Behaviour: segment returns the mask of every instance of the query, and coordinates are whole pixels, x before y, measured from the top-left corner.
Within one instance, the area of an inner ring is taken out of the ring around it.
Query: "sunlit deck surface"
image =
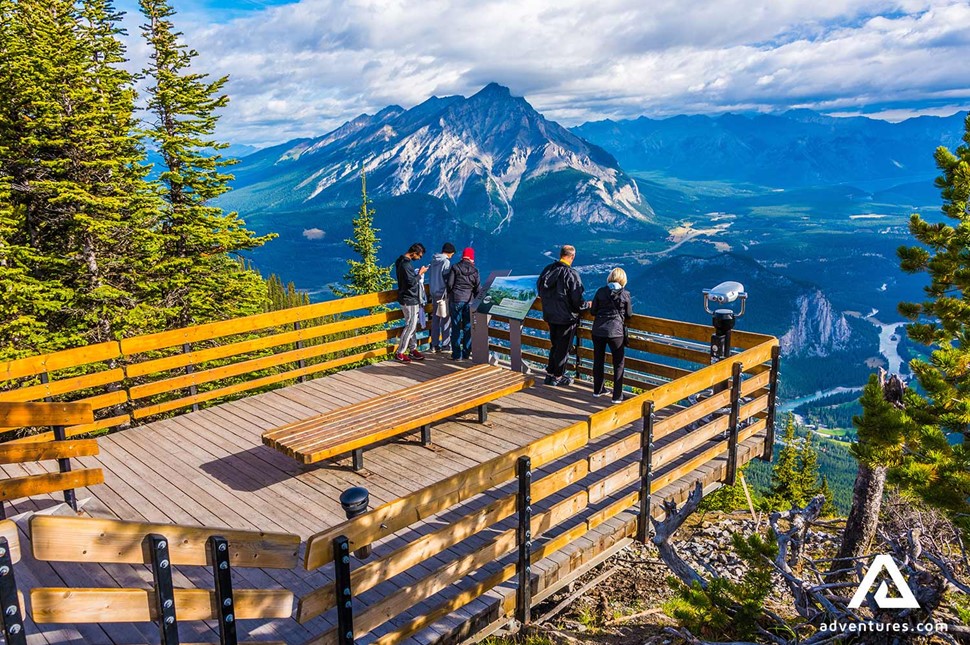
[[[81,466],[104,468],[105,484],[78,491],[83,513],[95,517],[296,533],[304,539],[345,519],[337,497],[350,486],[363,486],[370,490],[372,507],[395,499],[567,426],[610,404],[608,397],[592,398],[588,381],[564,388],[542,386],[540,377],[533,388],[505,397],[491,405],[487,424],[478,424],[475,411],[433,426],[431,448],[419,445],[417,433],[365,451],[365,470],[356,474],[349,469],[350,458],[305,467],[261,443],[261,433],[270,428],[367,399],[470,365],[429,353],[427,362],[406,364],[385,361],[100,437],[100,456],[77,459]],[[25,515],[19,518],[25,559],[16,572],[22,590],[39,586],[150,587],[151,573],[147,567],[36,562],[30,555]],[[28,621],[28,643],[158,643],[158,629],[153,623],[79,626],[33,625]],[[635,516],[628,511],[612,519],[538,566],[550,582],[591,560],[630,533]],[[287,587],[299,597],[327,583],[332,575],[332,565],[315,571],[234,569],[235,587]],[[240,637],[301,643],[327,629],[335,620],[332,611],[303,625],[291,618],[247,627],[246,620],[239,623]],[[512,587],[503,585],[407,641],[424,643],[448,638],[474,615],[481,624]],[[724,454],[665,488],[660,496],[682,500],[695,481],[711,484],[724,474]],[[8,518],[29,512],[65,512],[58,494],[19,501],[8,508]],[[457,555],[478,548],[487,538],[479,534],[417,567],[415,580]],[[379,632],[400,624],[499,565],[494,563],[386,624]],[[184,622],[179,624],[183,642],[218,642],[218,634],[211,624]],[[178,567],[175,586],[211,587],[211,570],[200,567]],[[740,444],[739,464],[761,454],[764,432]],[[406,573],[361,595],[364,602],[375,599],[408,582]],[[636,423],[590,442],[585,451],[591,452],[639,429]],[[8,478],[45,471],[43,464],[2,466]],[[514,488],[515,481],[468,502],[463,508],[480,506]],[[587,517],[637,488],[635,484],[591,506],[579,517]],[[379,554],[418,534],[412,529],[375,546]],[[636,453],[597,473],[600,477],[638,462]],[[576,484],[541,502],[539,511],[579,490]],[[448,521],[450,511],[421,525],[428,530]],[[688,454],[659,470],[660,474],[686,461]],[[512,518],[490,529],[489,534],[511,525]],[[556,461],[541,469],[552,473],[562,465]],[[663,439],[659,445],[678,440],[683,431]],[[574,524],[570,521],[552,530],[551,535]],[[358,642],[367,642],[375,635],[358,635]]]

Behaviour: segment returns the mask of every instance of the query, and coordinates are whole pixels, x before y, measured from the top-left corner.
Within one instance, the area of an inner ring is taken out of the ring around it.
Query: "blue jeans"
[[[470,303],[466,302],[460,303],[451,303],[450,309],[451,319],[451,340],[452,358],[457,359],[466,359],[470,357],[471,351],[471,318]]]

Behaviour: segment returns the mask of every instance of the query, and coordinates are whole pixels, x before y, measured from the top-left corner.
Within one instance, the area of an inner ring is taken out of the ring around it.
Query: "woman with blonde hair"
[[[623,387],[624,357],[626,341],[626,326],[632,315],[632,307],[630,293],[626,290],[627,278],[625,271],[618,267],[612,270],[607,281],[607,285],[598,289],[592,301],[591,313],[594,317],[592,336],[594,352],[593,371],[593,396],[601,396],[606,394],[604,387],[605,357],[606,347],[610,349],[613,367],[613,380],[612,403],[618,403],[623,401]]]

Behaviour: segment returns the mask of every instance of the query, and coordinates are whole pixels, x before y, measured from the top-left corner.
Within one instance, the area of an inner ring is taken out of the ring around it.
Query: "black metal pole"
[[[337,639],[338,645],[353,645],[354,641],[352,594],[350,574],[350,560],[349,539],[342,535],[334,539],[333,546],[335,569],[335,596],[337,615]]]
[[[192,352],[191,343],[183,343],[182,348],[182,353],[185,354]],[[195,369],[195,365],[190,363],[184,368],[187,375],[194,373]],[[190,396],[196,396],[198,392],[196,385],[192,384],[189,387]],[[199,407],[198,403],[192,403],[192,411],[198,411]]]
[[[652,459],[653,451],[654,402],[647,401],[643,407],[643,426],[641,434],[641,450],[640,473],[641,480],[640,497],[640,505],[638,518],[637,537],[638,541],[645,544],[649,536],[651,512]]]
[[[306,367],[306,362],[304,358],[300,358],[298,361],[298,366],[301,370]],[[300,321],[294,321],[293,326],[295,331],[300,331],[302,328]],[[304,348],[304,344],[302,340],[297,340],[296,347],[298,350],[302,350]],[[299,376],[297,380],[302,383],[307,381],[307,377],[304,373],[303,375]]]
[[[78,510],[75,489],[67,489],[63,491],[64,501],[76,512]],[[70,458],[61,458],[57,460],[60,473],[69,473],[72,469]],[[66,440],[66,432],[64,426],[54,426],[53,429],[54,436],[56,441],[62,441]]]
[[[234,611],[234,603],[229,556],[229,545],[227,540],[220,536],[210,536],[207,543],[213,568],[216,601],[219,615],[219,623],[220,645],[237,645],[238,641]]]
[[[6,645],[26,645],[26,634],[20,604],[9,544],[5,537],[0,537],[0,610],[2,610],[5,641]]]
[[[779,371],[780,365],[780,347],[776,345],[772,348],[771,357],[771,374],[769,384],[767,416],[766,421],[766,436],[764,449],[761,459],[767,462],[771,462],[773,458],[773,451],[775,439],[775,427],[776,407]]]
[[[527,456],[518,457],[517,464],[518,492],[517,497],[518,524],[517,531],[518,557],[516,568],[518,583],[516,595],[516,618],[520,624],[525,625],[531,621],[531,551],[532,543],[531,524],[532,518],[531,495],[531,459]]]
[[[728,458],[725,482],[731,485],[736,484],[737,474],[737,461],[739,426],[740,395],[742,368],[742,362],[735,362],[732,367],[730,416],[729,417]]]
[[[157,534],[148,534],[147,539],[152,569],[155,591],[155,607],[159,625],[161,645],[179,645],[179,640],[171,565],[167,540],[164,536]]]

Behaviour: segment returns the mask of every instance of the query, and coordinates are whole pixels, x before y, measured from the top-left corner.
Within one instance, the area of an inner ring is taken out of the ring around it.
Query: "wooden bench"
[[[30,437],[23,441],[16,441],[0,444],[0,465],[28,463],[51,460],[58,460],[59,472],[13,477],[0,480],[0,518],[5,517],[5,502],[32,496],[63,491],[65,502],[77,512],[77,503],[74,489],[104,483],[104,477],[101,468],[72,470],[71,458],[98,455],[99,449],[96,439],[80,439],[64,440],[64,426],[94,422],[92,406],[86,403],[16,403],[0,402],[0,427],[41,426],[54,426],[55,441],[29,442]]]
[[[291,569],[297,564],[300,536],[228,529],[82,518],[34,515],[30,523],[33,556],[39,561],[85,563],[95,568],[108,564],[150,565],[153,578],[152,587],[86,588],[71,587],[35,588],[30,591],[31,616],[36,624],[91,623],[139,623],[156,622],[162,645],[179,644],[178,623],[186,621],[217,621],[220,640],[224,645],[237,645],[237,621],[260,620],[254,631],[266,633],[266,620],[292,617],[294,594],[287,589],[241,589],[234,586],[232,571],[237,568]],[[175,588],[172,566],[210,567],[214,588]],[[121,578],[124,584],[140,579],[136,572]]]
[[[267,431],[262,435],[263,443],[307,464],[313,463],[349,452],[353,454],[353,468],[356,472],[363,467],[363,448],[384,440],[420,429],[423,446],[430,444],[430,424],[475,408],[479,409],[479,422],[486,422],[488,403],[506,395],[532,387],[533,379],[520,373],[490,365],[477,365],[365,401]]]

